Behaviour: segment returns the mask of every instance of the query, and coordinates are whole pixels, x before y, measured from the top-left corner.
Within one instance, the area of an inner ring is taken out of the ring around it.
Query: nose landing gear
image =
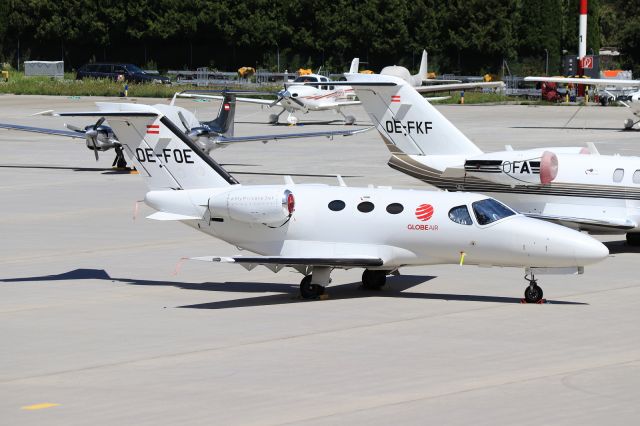
[[[529,282],[529,286],[525,289],[524,296],[524,301],[527,303],[540,303],[543,299],[543,290],[537,285],[537,281],[531,272],[531,278],[529,278],[529,275],[525,275],[525,280]]]

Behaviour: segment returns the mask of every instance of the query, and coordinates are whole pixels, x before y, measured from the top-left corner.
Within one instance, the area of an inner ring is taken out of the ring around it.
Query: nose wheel
[[[525,275],[525,280],[529,282],[529,286],[525,290],[524,295],[524,299],[526,303],[541,303],[543,296],[543,292],[542,288],[537,285],[537,281],[532,273],[530,279],[528,275]]]

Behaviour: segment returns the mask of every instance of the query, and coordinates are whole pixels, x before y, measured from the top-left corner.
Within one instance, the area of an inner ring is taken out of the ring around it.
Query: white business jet
[[[628,130],[637,129],[637,124],[640,123],[640,80],[593,79],[581,78],[555,77],[536,77],[530,76],[525,78],[525,81],[532,82],[551,82],[561,84],[575,84],[595,86],[601,94],[599,97],[600,101],[603,106],[616,102],[630,109],[636,118],[629,118],[624,121],[624,129]],[[610,90],[614,88],[619,89],[628,89],[628,92],[622,95],[612,93]]]
[[[228,90],[217,91],[223,95],[216,97],[222,101],[217,117],[210,121],[200,122],[191,111],[181,107],[175,106],[175,99],[182,94],[176,93],[169,105],[160,104],[154,105],[175,123],[180,123],[183,132],[203,151],[208,154],[212,150],[225,147],[233,143],[260,141],[265,142],[292,138],[350,136],[370,129],[368,128],[327,131],[301,132],[290,132],[279,134],[234,136],[234,122],[236,107],[236,93],[248,93]],[[97,153],[115,149],[116,157],[112,165],[118,168],[126,168],[127,164],[122,150],[122,146],[115,132],[108,126],[104,124],[105,119],[101,116],[96,123],[82,128],[69,124],[64,124],[69,130],[62,130],[3,123],[0,123],[0,128],[69,137],[81,139],[85,139],[87,148],[94,151],[96,162],[99,158]]]
[[[511,149],[498,152],[484,153],[426,100],[406,81],[392,76],[370,75],[347,75],[348,79],[392,155],[389,166],[444,190],[478,192],[500,199],[524,215],[553,221],[578,229],[592,232],[625,233],[630,244],[640,243],[640,158],[599,155],[595,147],[550,147],[516,151]]]
[[[554,224],[522,216],[496,200],[477,194],[316,185],[294,184],[290,179],[283,185],[241,185],[223,168],[204,152],[159,108],[145,105],[98,103],[99,112],[59,113],[60,116],[93,116],[106,118],[119,138],[124,152],[137,168],[149,187],[144,202],[158,211],[148,217],[156,220],[179,221],[193,228],[256,254],[243,256],[209,256],[192,258],[201,261],[237,263],[249,270],[261,264],[275,272],[284,267],[292,267],[305,275],[299,287],[303,298],[313,298],[323,293],[333,269],[365,268],[362,278],[364,288],[377,289],[385,284],[386,276],[404,266],[440,264],[462,264],[525,267],[529,276],[525,296],[528,302],[539,302],[543,294],[533,275],[538,272],[576,273],[582,271],[584,266],[604,259],[608,254],[607,248],[592,237]]]

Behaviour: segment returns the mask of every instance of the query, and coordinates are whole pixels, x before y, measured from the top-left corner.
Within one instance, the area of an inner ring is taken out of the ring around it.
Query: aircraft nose
[[[603,260],[609,255],[609,251],[607,247],[599,241],[588,235],[579,233],[580,238],[575,247],[575,254],[576,260],[579,265],[584,265],[596,263]]]
[[[538,262],[547,266],[563,267],[584,266],[599,262],[606,258],[609,253],[608,248],[599,241],[587,234],[556,224],[526,217],[521,217],[513,221],[521,231],[529,236],[528,241],[524,246],[524,250],[531,258],[536,257]]]

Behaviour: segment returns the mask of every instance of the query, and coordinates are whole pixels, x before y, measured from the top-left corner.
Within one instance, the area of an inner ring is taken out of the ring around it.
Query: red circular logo
[[[418,220],[423,221],[428,221],[432,216],[434,212],[434,209],[432,205],[428,204],[422,204],[417,207],[415,214]]]

